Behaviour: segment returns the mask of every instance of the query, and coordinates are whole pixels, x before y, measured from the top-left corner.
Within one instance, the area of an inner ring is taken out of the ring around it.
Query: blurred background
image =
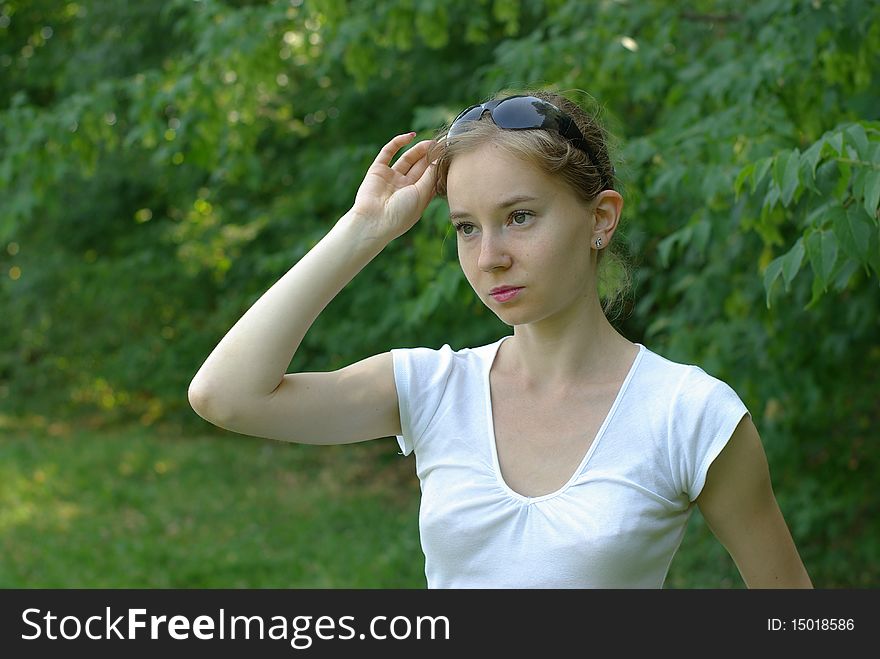
[[[739,1],[335,0],[0,0],[0,587],[425,587],[417,524],[418,488],[413,459],[400,456],[393,438],[334,448],[301,446],[225,433],[200,420],[187,405],[186,386],[209,352],[250,304],[313,246],[347,209],[376,151],[394,134],[416,129],[423,140],[464,107],[506,89],[553,87],[596,109],[610,132],[625,206],[620,243],[634,269],[634,285],[615,323],[626,336],[677,362],[695,363],[734,386],[751,411],[765,444],[778,500],[815,586],[828,589],[880,586],[880,239],[880,4],[871,0],[785,0]],[[292,366],[300,370],[330,370],[393,347],[481,345],[510,332],[478,302],[460,272],[443,200],[434,199],[418,226],[390,245],[327,309],[308,334]],[[743,588],[737,569],[695,511],[666,588]]]

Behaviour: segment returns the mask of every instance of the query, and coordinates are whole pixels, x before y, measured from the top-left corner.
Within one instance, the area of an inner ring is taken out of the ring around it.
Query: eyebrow
[[[496,208],[501,209],[506,208],[518,203],[529,201],[537,201],[539,198],[529,195],[516,195],[505,200],[498,204]],[[457,219],[470,217],[470,213],[459,211],[450,211],[449,218],[451,222]]]

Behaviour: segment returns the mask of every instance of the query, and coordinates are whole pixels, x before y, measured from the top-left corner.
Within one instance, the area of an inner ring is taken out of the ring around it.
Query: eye
[[[473,234],[475,230],[475,225],[465,222],[461,222],[454,225],[456,231],[461,234],[465,236],[469,236]]]
[[[530,212],[522,210],[517,210],[512,212],[510,216],[510,223],[517,226],[523,226],[528,222],[532,215]]]

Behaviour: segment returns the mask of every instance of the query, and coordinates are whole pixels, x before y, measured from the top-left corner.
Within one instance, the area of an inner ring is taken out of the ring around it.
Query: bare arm
[[[812,584],[773,493],[767,460],[759,435],[750,416],[745,415],[728,443],[710,467],[705,486],[696,501],[709,527],[728,551],[736,564],[748,588],[812,588]]]
[[[313,321],[345,285],[391,241],[416,223],[433,194],[433,170],[424,157],[431,142],[420,142],[390,165],[393,155],[413,138],[411,133],[394,137],[378,154],[359,189],[354,204],[321,241],[251,306],[238,322],[225,335],[196,374],[189,388],[189,401],[198,414],[214,424],[240,433],[308,443],[346,443],[397,434],[400,426],[390,353],[374,356],[333,373],[284,373]]]

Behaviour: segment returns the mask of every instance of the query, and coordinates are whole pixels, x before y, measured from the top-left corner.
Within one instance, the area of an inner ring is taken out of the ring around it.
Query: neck
[[[597,296],[591,296],[584,304],[574,305],[564,313],[534,323],[514,326],[514,337],[507,341],[508,367],[516,372],[523,382],[535,387],[602,382],[618,378],[621,368],[629,366],[636,352],[636,347],[612,327],[603,312]]]

